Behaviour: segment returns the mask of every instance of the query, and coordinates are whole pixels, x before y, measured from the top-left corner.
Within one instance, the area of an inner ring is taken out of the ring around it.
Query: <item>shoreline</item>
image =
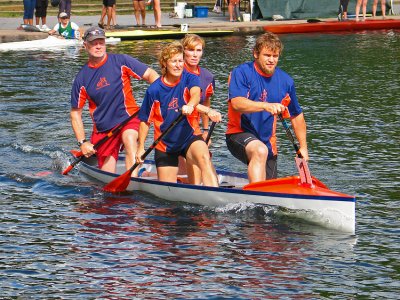
[[[233,30],[235,35],[257,34],[264,32],[264,27],[274,25],[285,25],[307,23],[307,20],[301,19],[272,21],[258,20],[243,22],[229,22],[229,17],[226,15],[209,12],[208,17],[204,18],[180,18],[170,17],[168,13],[162,13],[162,22],[163,26],[161,30],[173,30],[180,31],[180,24],[188,24],[189,30]],[[47,38],[47,33],[41,32],[30,32],[16,29],[22,24],[22,15],[21,18],[10,18],[0,17],[0,43],[10,42],[25,41]],[[89,27],[97,24],[101,15],[94,15],[92,16],[75,16],[71,17],[71,21],[75,22],[84,30]],[[135,19],[133,15],[117,15],[117,24],[126,30],[143,29],[134,27]],[[56,16],[47,16],[47,26],[53,28],[57,21]],[[146,17],[147,25],[154,25],[154,17],[152,13],[147,13]],[[336,18],[320,18],[319,20],[323,22],[330,21],[336,21]],[[400,16],[394,16],[390,15],[386,19],[394,19],[400,20]],[[378,16],[375,20],[382,20]],[[372,18],[367,19],[372,21]],[[115,29],[117,32],[119,29]]]

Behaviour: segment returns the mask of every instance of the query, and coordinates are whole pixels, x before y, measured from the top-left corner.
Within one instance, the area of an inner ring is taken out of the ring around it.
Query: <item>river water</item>
[[[346,34],[283,35],[285,49],[279,65],[295,78],[299,98],[307,119],[311,172],[332,189],[356,196],[356,235],[349,235],[327,229],[281,213],[276,209],[247,205],[212,208],[163,201],[146,194],[107,195],[75,170],[65,177],[59,173],[69,164],[68,150],[75,148],[75,140],[69,122],[69,95],[73,78],[86,59],[85,53],[78,49],[0,53],[0,280],[1,299],[328,299],[396,299],[400,291],[400,224],[399,220],[400,144],[400,92],[399,75],[400,31],[377,31]],[[226,114],[227,81],[228,73],[234,66],[250,59],[255,36],[208,38],[204,63],[216,76],[217,91],[212,105]],[[155,55],[166,41],[134,41],[107,47],[110,52],[130,54],[158,69]],[[244,172],[246,167],[229,155],[224,143],[225,122],[215,129],[212,148],[214,162],[218,168]],[[279,171],[282,176],[296,173],[291,145],[281,129],[279,135],[280,158]],[[141,99],[146,87],[145,83],[135,83],[137,99]],[[90,128],[90,120],[86,116],[85,121]]]

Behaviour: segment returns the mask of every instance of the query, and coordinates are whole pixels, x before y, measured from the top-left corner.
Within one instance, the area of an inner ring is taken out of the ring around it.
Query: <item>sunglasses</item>
[[[69,19],[69,17],[61,17],[61,19]]]
[[[83,37],[83,38],[85,41],[88,37],[93,36],[105,36],[105,31],[100,29],[95,29],[97,30],[93,30],[85,33]]]

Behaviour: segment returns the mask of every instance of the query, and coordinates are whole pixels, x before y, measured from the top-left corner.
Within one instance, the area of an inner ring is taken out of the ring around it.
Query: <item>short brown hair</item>
[[[273,33],[269,32],[266,32],[258,37],[256,41],[256,43],[253,49],[253,52],[258,55],[264,47],[265,48],[266,48],[273,51],[279,51],[279,54],[281,54],[283,50],[283,45],[281,41],[277,35]]]
[[[166,65],[168,60],[172,57],[177,54],[184,53],[182,44],[180,42],[176,41],[169,44],[168,44],[163,48],[159,56],[159,62],[161,70],[162,75],[165,75],[167,71]]]
[[[181,41],[182,44],[184,49],[187,49],[185,48],[192,50],[194,49],[196,44],[201,43],[203,50],[205,47],[205,42],[203,38],[195,34],[186,34],[184,38]]]

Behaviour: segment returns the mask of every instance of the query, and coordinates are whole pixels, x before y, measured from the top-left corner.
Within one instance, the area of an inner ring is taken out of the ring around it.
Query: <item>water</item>
[[[76,147],[69,121],[69,95],[73,77],[86,59],[84,52],[74,49],[20,53],[0,53],[0,216],[0,291],[4,299],[129,299],[396,299],[400,290],[399,277],[399,184],[400,180],[399,67],[400,31],[378,31],[358,34],[293,35],[281,36],[286,46],[279,65],[295,78],[298,94],[306,116],[312,173],[331,188],[357,196],[356,214],[357,220],[356,235],[352,236],[317,226],[287,215],[276,209],[248,205],[211,208],[168,202],[140,193],[116,196],[105,195],[97,185],[88,181],[76,171],[67,176],[60,175],[60,171],[68,165],[68,151]],[[228,71],[241,62],[251,59],[251,50],[255,36],[208,39],[204,63],[216,76],[217,90],[212,105],[226,114],[227,81]],[[154,56],[166,41],[134,41],[108,47],[111,52],[131,54],[159,70]],[[245,167],[230,156],[224,144],[225,123],[216,127],[213,140],[213,159],[218,168],[244,172]],[[296,173],[291,145],[280,128],[280,152],[279,171],[282,176]],[[137,99],[142,99],[146,84],[141,82],[135,90]],[[86,116],[85,122],[90,129],[90,120]]]

